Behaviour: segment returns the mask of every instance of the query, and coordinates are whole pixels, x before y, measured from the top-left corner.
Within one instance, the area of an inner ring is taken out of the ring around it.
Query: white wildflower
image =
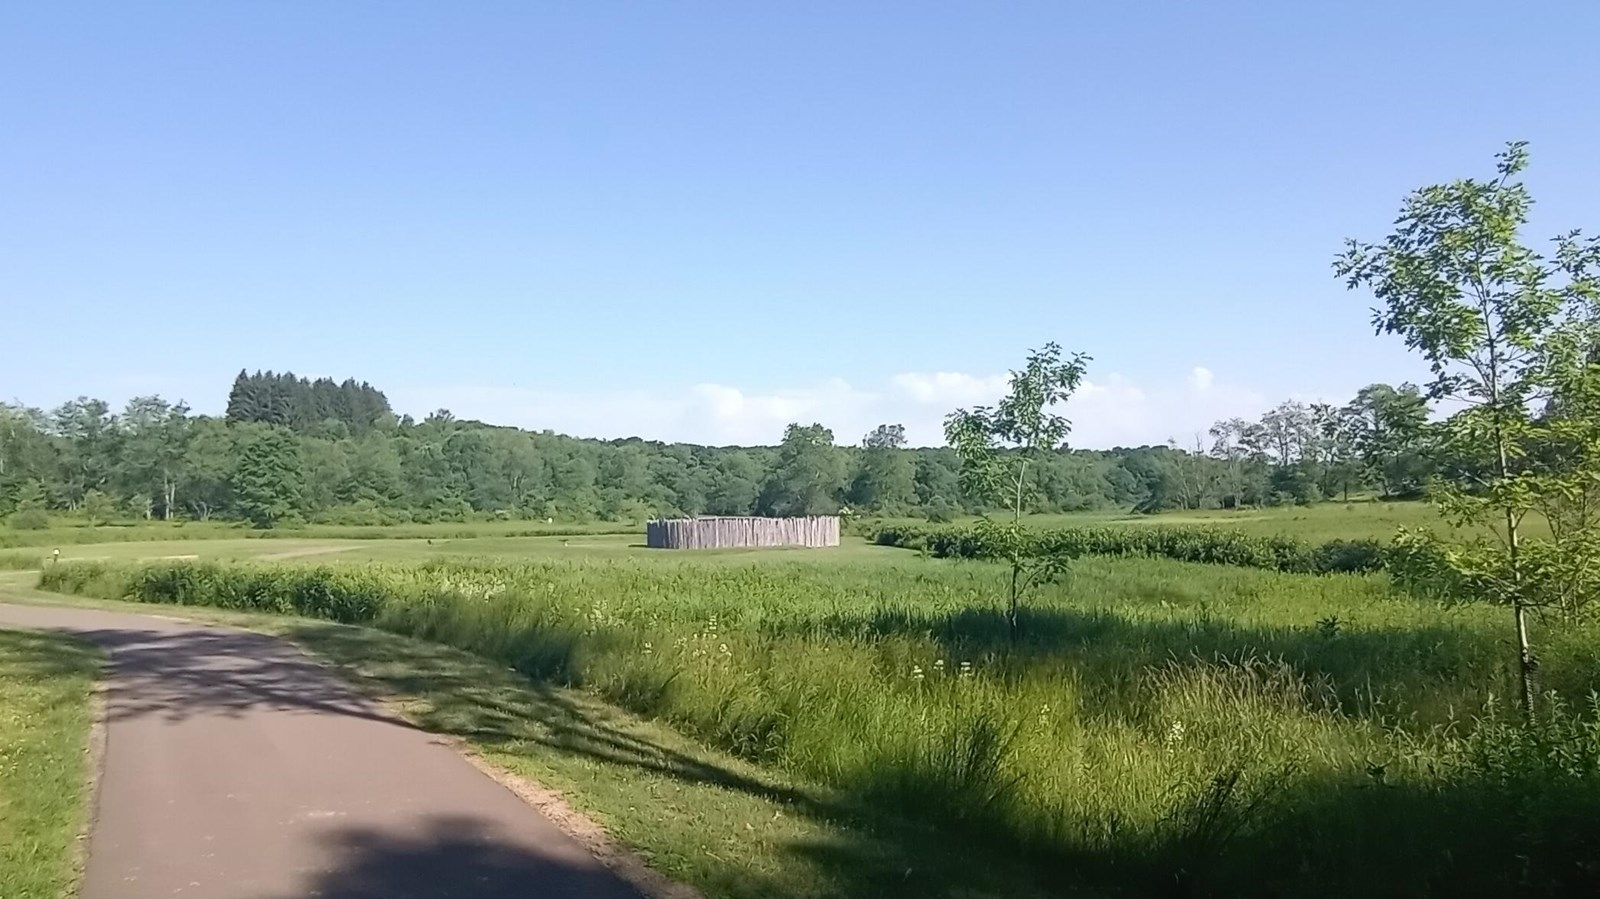
[[[1182,743],[1185,737],[1186,729],[1182,721],[1174,721],[1169,727],[1164,738],[1164,743],[1168,748],[1172,748]]]

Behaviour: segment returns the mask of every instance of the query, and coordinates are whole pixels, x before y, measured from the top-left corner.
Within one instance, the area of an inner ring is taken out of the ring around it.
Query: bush
[[[932,523],[947,523],[953,521],[959,510],[942,497],[935,497],[927,506],[924,512],[926,520]]]
[[[48,514],[42,510],[34,509],[24,509],[10,516],[9,523],[12,528],[18,530],[44,530],[49,528],[50,522]]]
[[[1384,547],[1375,540],[1335,540],[1320,545],[1316,550],[1318,571],[1327,572],[1364,572],[1380,570],[1384,567]]]
[[[1138,526],[1134,527],[1091,527],[1048,529],[1032,532],[1034,554],[1069,556],[1160,557],[1183,561],[1241,566],[1296,573],[1364,573],[1383,568],[1383,549],[1376,541],[1360,540],[1313,544],[1293,538],[1252,536],[1224,529],[1188,527]],[[930,526],[911,524],[884,525],[868,535],[875,544],[922,550],[936,557],[973,558],[996,558],[1000,552],[977,528],[968,526]]]
[[[382,585],[369,574],[356,568],[305,567],[273,567],[215,563],[192,563],[122,566],[76,562],[49,566],[41,575],[41,588],[149,603],[209,606],[239,610],[295,614],[347,623],[361,623],[373,621],[382,607]]]
[[[1513,576],[1504,547],[1481,540],[1458,543],[1443,540],[1428,530],[1402,529],[1383,555],[1394,586],[1420,598],[1452,603],[1478,601],[1508,605],[1518,589],[1528,607],[1572,621],[1594,615],[1600,608],[1600,573],[1577,561],[1592,557],[1592,548],[1554,540],[1532,540],[1521,544],[1519,576]]]

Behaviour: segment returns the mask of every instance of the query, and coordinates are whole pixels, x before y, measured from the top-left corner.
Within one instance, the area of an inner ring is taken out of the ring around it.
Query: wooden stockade
[[[808,547],[834,547],[840,544],[840,525],[838,516],[816,516],[787,518],[738,517],[731,516],[685,519],[658,519],[647,522],[647,545],[652,548],[685,549],[712,548],[797,546]]]

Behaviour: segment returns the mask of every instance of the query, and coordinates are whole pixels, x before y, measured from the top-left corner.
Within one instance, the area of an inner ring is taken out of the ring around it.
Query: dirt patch
[[[330,554],[349,551],[357,547],[349,545],[339,545],[337,546],[320,546],[306,547],[260,555],[256,559],[271,561],[282,560]]]

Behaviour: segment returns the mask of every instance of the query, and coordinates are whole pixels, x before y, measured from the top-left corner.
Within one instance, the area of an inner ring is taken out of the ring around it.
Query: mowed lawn
[[[85,820],[85,802],[88,767],[87,744],[91,718],[91,694],[101,658],[97,651],[85,644],[57,636],[0,630],[0,897],[7,899],[55,899],[73,894],[77,874],[76,837]]]

